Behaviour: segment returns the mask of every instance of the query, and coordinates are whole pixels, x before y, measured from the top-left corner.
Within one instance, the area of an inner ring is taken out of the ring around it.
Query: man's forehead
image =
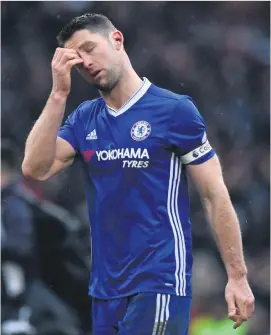
[[[84,30],[80,30],[75,32],[71,37],[70,39],[65,42],[64,47],[66,48],[81,49],[84,45],[89,44],[94,44],[98,42],[100,40],[101,36],[98,35],[100,34],[90,32],[89,30],[85,29]]]

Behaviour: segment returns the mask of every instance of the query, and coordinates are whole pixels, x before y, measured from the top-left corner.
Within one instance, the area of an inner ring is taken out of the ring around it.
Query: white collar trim
[[[106,106],[108,111],[111,115],[116,117],[124,113],[125,112],[134,105],[137,101],[143,97],[143,96],[147,91],[151,85],[151,83],[147,78],[143,78],[143,84],[121,108],[117,110],[115,110],[107,105]]]

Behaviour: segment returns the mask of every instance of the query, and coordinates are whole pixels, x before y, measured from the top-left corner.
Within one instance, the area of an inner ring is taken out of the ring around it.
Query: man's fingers
[[[54,55],[53,59],[51,63],[53,80],[53,88],[52,88],[54,92],[58,92],[66,96],[70,93],[71,85],[71,74],[70,72],[72,67],[78,64],[83,63],[83,59],[80,56],[75,50],[62,48],[57,48]]]
[[[237,304],[239,312],[239,316],[233,327],[235,329],[239,327],[243,322],[248,320],[249,316],[250,318],[254,310],[254,298],[252,297],[247,297],[249,298],[241,299],[237,299]]]
[[[236,321],[240,318],[239,317],[238,315],[234,315],[228,318],[234,322],[238,322]]]
[[[240,316],[240,314],[238,309],[236,306],[236,311],[234,315],[232,315],[229,319],[233,320],[232,321],[236,322]]]
[[[228,306],[228,315],[230,319],[234,321],[234,329],[238,328],[243,322],[248,320],[252,315],[254,311],[254,299],[253,294],[250,288],[246,277],[237,280],[233,279],[229,279],[225,291],[225,296]]]
[[[250,298],[248,297],[242,298],[244,297],[237,299],[237,305],[239,309],[240,313],[240,315],[244,321],[247,321],[249,316],[252,314],[250,310],[252,309],[252,302]]]
[[[236,314],[234,318],[232,319],[235,323],[233,327],[235,329],[239,327],[244,321],[241,315],[240,316],[240,312],[237,306],[236,310]]]
[[[81,59],[79,55],[75,52],[77,51],[71,49],[57,48],[55,54],[53,58],[52,63],[56,65],[64,64],[68,61],[72,59]]]
[[[74,59],[67,61],[66,66],[69,66],[67,67],[71,68],[76,65],[81,63],[84,61],[81,59]]]
[[[235,300],[233,295],[226,295],[226,300],[228,307],[228,318],[234,321],[235,321],[234,319],[236,315],[236,309]]]
[[[233,321],[236,322],[238,320],[239,316],[235,314],[231,313],[233,314],[228,315],[228,318]]]
[[[239,327],[239,325],[240,327],[243,322],[244,321],[241,316],[239,316],[233,327],[235,329]]]
[[[56,48],[56,50],[54,56],[55,57],[60,54],[62,55],[63,54],[67,54],[65,53],[72,54],[75,56],[78,56],[78,54],[75,50],[66,48],[61,48],[60,47]]]
[[[81,63],[82,59],[77,55],[72,54],[74,53],[63,53],[60,58],[59,57],[56,61],[56,64],[60,65],[64,65],[68,63],[71,60],[80,60]]]

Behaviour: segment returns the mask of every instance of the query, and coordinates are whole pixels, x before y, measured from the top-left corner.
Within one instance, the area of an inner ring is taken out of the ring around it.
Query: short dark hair
[[[116,30],[116,29],[110,20],[105,16],[101,14],[87,13],[80,16],[74,18],[64,26],[57,36],[57,40],[59,47],[63,47],[66,41],[71,38],[71,37],[75,32],[83,29],[87,29],[95,33],[99,33],[107,35],[112,31]]]

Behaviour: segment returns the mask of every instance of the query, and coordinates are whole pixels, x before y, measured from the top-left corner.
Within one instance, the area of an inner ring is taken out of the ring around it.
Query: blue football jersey
[[[58,135],[68,141],[82,159],[84,165],[86,193],[91,227],[92,261],[89,294],[100,299],[118,298],[141,292],[154,292],[184,296],[191,296],[192,254],[191,229],[189,215],[189,201],[186,168],[186,164],[200,164],[210,159],[215,153],[208,142],[204,120],[190,97],[176,94],[151,84],[145,77],[142,86],[120,110],[114,110],[108,106],[102,98],[82,103],[66,120]]]

